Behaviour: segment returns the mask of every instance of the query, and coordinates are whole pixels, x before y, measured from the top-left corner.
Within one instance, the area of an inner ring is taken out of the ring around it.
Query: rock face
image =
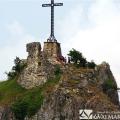
[[[27,66],[23,71],[20,76],[18,80],[18,83],[27,89],[30,89],[34,87],[39,86],[45,83],[49,78],[53,76],[53,72],[54,66],[48,62],[45,55],[41,50],[41,46],[39,42],[35,42],[27,44],[27,49],[28,55],[27,62]]]
[[[79,110],[82,109],[91,109],[95,112],[98,111],[102,112],[109,111],[118,111],[120,110],[119,105],[119,100],[117,90],[117,85],[113,76],[112,72],[111,72],[109,64],[108,64],[104,62],[100,65],[98,65],[95,69],[83,68],[77,68],[73,66],[75,65],[70,64],[62,65],[61,63],[61,68],[62,72],[60,81],[56,84],[55,85],[51,92],[45,94],[45,98],[42,106],[41,107],[33,117],[29,118],[26,116],[25,120],[79,120]],[[27,60],[23,60],[26,61],[27,65],[25,69],[21,72],[18,82],[21,86],[27,89],[30,89],[34,87],[39,86],[43,84],[50,78],[54,77],[54,66],[57,62],[57,58],[61,56],[61,51],[60,44],[56,42],[45,42],[43,51],[41,51],[41,46],[39,42],[35,42],[27,44],[27,49],[28,55]],[[15,120],[14,116],[10,109],[10,107],[0,107],[0,120]]]
[[[117,85],[114,77],[110,69],[110,67],[108,63],[104,62],[102,64],[98,66],[97,73],[97,78],[99,79],[98,83],[99,81],[98,87],[100,87],[103,91],[106,95],[107,93],[107,96],[109,96],[112,102],[117,105],[119,104],[119,99],[115,99],[118,98],[117,87]]]
[[[14,116],[9,107],[0,107],[0,120],[15,120]]]
[[[79,110],[82,109],[92,109],[95,113],[96,111],[103,112],[108,111],[108,112],[112,111],[116,111],[118,112],[120,110],[119,105],[117,90],[117,86],[116,83],[109,66],[107,63],[104,63],[100,65],[95,69],[90,69],[80,68],[78,69],[70,65],[66,65],[63,70],[63,75],[62,73],[61,79],[58,84],[57,83],[53,90],[50,94],[47,94],[42,106],[34,116],[30,118],[26,117],[25,120],[79,120]],[[0,114],[1,120],[14,120],[14,117],[12,113],[9,108],[0,108]],[[109,82],[109,78],[110,80],[111,78],[113,87],[111,86],[104,88],[107,82]]]
[[[41,51],[41,46],[39,42],[35,42],[27,44],[26,48],[27,48],[28,55],[27,60],[27,66],[23,71],[20,76],[18,80],[18,83],[24,87],[24,88],[29,89],[33,88],[34,87],[39,86],[45,83],[49,78],[53,77],[54,69],[54,65],[56,64],[60,64],[59,58],[62,56],[61,51],[60,42],[59,44],[56,40],[56,42],[45,42],[44,45],[43,51]]]
[[[110,68],[108,64],[106,63],[104,63],[102,64],[95,69],[97,70],[89,69],[77,69],[73,67],[67,66],[66,67],[62,76],[61,80],[59,84],[53,92],[45,99],[44,103],[37,113],[36,114],[36,115],[31,118],[26,118],[26,120],[79,120],[79,110],[82,109],[92,109],[94,112],[99,111],[103,112],[106,111],[118,111],[120,110],[119,105],[119,103],[117,91],[117,86],[114,78],[110,70]],[[104,87],[103,85],[110,79],[112,79],[114,87],[108,87],[107,86],[106,91],[104,91]]]

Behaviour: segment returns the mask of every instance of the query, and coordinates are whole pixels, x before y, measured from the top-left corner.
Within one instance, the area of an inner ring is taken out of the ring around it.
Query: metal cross
[[[51,7],[51,33],[49,39],[48,37],[48,41],[53,42],[57,41],[54,35],[54,6],[63,6],[63,3],[54,3],[54,0],[51,0],[51,4],[42,4],[42,7]]]

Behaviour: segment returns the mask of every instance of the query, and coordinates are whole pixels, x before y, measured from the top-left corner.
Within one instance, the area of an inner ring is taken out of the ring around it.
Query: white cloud
[[[86,12],[84,11],[81,12],[81,5],[80,5],[72,11],[74,15],[74,19],[71,15],[71,10],[69,14],[63,20],[61,24],[62,24],[61,28],[59,32],[60,32],[64,31],[63,35],[60,35],[64,37],[62,38],[65,42],[63,48],[65,49],[66,53],[72,48],[74,48],[81,51],[90,61],[92,59],[96,61],[94,62],[100,63],[103,61],[108,61],[111,66],[111,70],[112,70],[117,81],[119,88],[120,86],[120,80],[119,82],[120,76],[120,55],[119,57],[120,50],[120,46],[119,48],[120,42],[120,15],[118,11],[116,10],[118,10],[112,0],[96,0],[91,6],[87,15],[89,24],[91,24],[89,28],[83,29],[80,27],[81,25],[79,25],[81,20],[83,16],[81,16],[82,12]],[[64,35],[67,33],[70,35],[68,36]],[[79,27],[73,27],[75,26],[79,26]],[[73,34],[69,34],[70,33],[75,33]],[[73,22],[76,21],[78,22]]]
[[[6,25],[6,27],[9,31],[11,35],[15,36],[19,35],[19,36],[23,34],[24,33],[24,29],[20,24],[19,22],[15,20],[13,23],[9,24]]]
[[[5,76],[7,75],[3,74],[6,72],[4,71],[9,71],[12,67],[13,66],[13,62],[16,56],[20,57],[21,58],[26,58],[27,54],[26,49],[26,45],[25,47],[26,43],[27,43],[35,41],[35,38],[32,36],[26,33],[24,28],[19,22],[15,21],[14,22],[6,26],[6,28],[10,34],[9,39],[9,40],[8,44],[4,47],[0,48],[0,57],[1,55],[0,64],[1,62],[0,69],[0,80],[2,80],[6,78]]]
[[[58,22],[57,25],[59,29],[60,27],[60,31],[59,34],[65,37],[65,38],[69,38],[69,36],[71,36],[75,34],[79,28],[80,19],[82,15],[83,10],[79,5],[77,6],[70,11],[64,18],[64,20],[56,21]]]

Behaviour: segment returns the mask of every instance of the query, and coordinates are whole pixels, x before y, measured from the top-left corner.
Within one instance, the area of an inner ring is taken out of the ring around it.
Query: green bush
[[[17,75],[17,73],[16,72],[12,70],[13,71],[11,71],[7,73],[6,72],[8,79],[9,80],[14,79]]]
[[[78,51],[74,49],[72,49],[71,51],[70,49],[68,56],[70,57],[70,61],[74,63],[75,65],[78,64],[83,67],[84,67],[87,61],[86,60],[82,55],[83,54]]]
[[[96,65],[94,61],[90,61],[92,62],[88,62],[88,68],[94,69]]]
[[[28,115],[27,113],[28,117],[29,117],[33,116],[38,110],[41,106],[43,103],[43,99],[44,99],[42,95],[38,96],[37,95],[34,101],[31,101],[31,104],[29,101],[28,110]]]
[[[19,120],[24,120],[24,119],[27,114],[28,106],[27,102],[20,100],[18,101],[17,101],[13,104],[11,108],[14,113],[16,119]]]
[[[69,60],[69,64],[71,61],[77,68],[81,67],[85,67],[83,68],[87,67],[93,69],[94,69],[96,65],[94,61],[89,62],[86,60],[87,59],[83,57],[82,53],[74,49],[73,49],[71,50],[70,50],[68,55],[69,57],[68,56]]]
[[[22,63],[22,59],[21,61],[19,57],[16,57],[14,61],[14,66],[13,66],[11,71],[7,73],[6,73],[8,77],[9,81],[11,79],[13,79],[19,75],[26,66],[26,65],[23,61]]]
[[[21,61],[19,57],[16,57],[15,61],[14,59],[14,64],[16,64],[12,67],[12,71],[13,70],[18,74],[23,70],[26,65],[26,64],[22,62],[22,59]]]
[[[102,88],[103,86],[103,91],[106,91],[110,89],[116,89],[116,87],[114,81],[112,79],[108,79],[110,80],[107,80],[103,83]]]
[[[55,69],[54,73],[56,76],[61,74],[62,72],[59,65],[55,65]]]
[[[41,89],[39,88],[35,88],[35,89],[28,91],[24,94],[24,96],[13,103],[11,109],[12,107],[12,110],[15,115],[16,119],[20,120],[24,120],[25,116],[26,116],[30,117],[34,115],[40,107],[42,105],[44,97],[43,96],[41,93]]]
[[[28,90],[24,90],[24,91],[21,95],[21,96],[17,98],[17,100],[13,103],[11,109],[12,107],[12,110],[15,115],[16,119],[20,120],[24,120],[25,116],[31,117],[31,116],[35,115],[35,114],[41,106],[43,103],[44,97],[45,97],[44,95],[45,91],[50,90],[48,89],[53,89],[53,86],[57,84],[60,79],[61,75],[60,72],[61,74],[61,69],[60,71],[57,67],[56,72],[55,79],[51,79],[46,82],[43,86],[38,87]],[[23,111],[24,111],[24,114],[20,112]],[[22,104],[22,108],[21,106]]]

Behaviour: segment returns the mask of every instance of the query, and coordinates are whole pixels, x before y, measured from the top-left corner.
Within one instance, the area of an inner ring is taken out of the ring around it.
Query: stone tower
[[[27,61],[27,65],[30,67],[34,66],[36,69],[39,65],[40,67],[41,61],[41,46],[39,42],[32,42],[34,43],[30,43],[26,45],[26,50],[28,53]]]
[[[44,46],[43,51],[46,55],[47,59],[50,61],[59,61],[59,60],[62,56],[60,42],[59,44],[56,40],[55,42],[44,42]]]

